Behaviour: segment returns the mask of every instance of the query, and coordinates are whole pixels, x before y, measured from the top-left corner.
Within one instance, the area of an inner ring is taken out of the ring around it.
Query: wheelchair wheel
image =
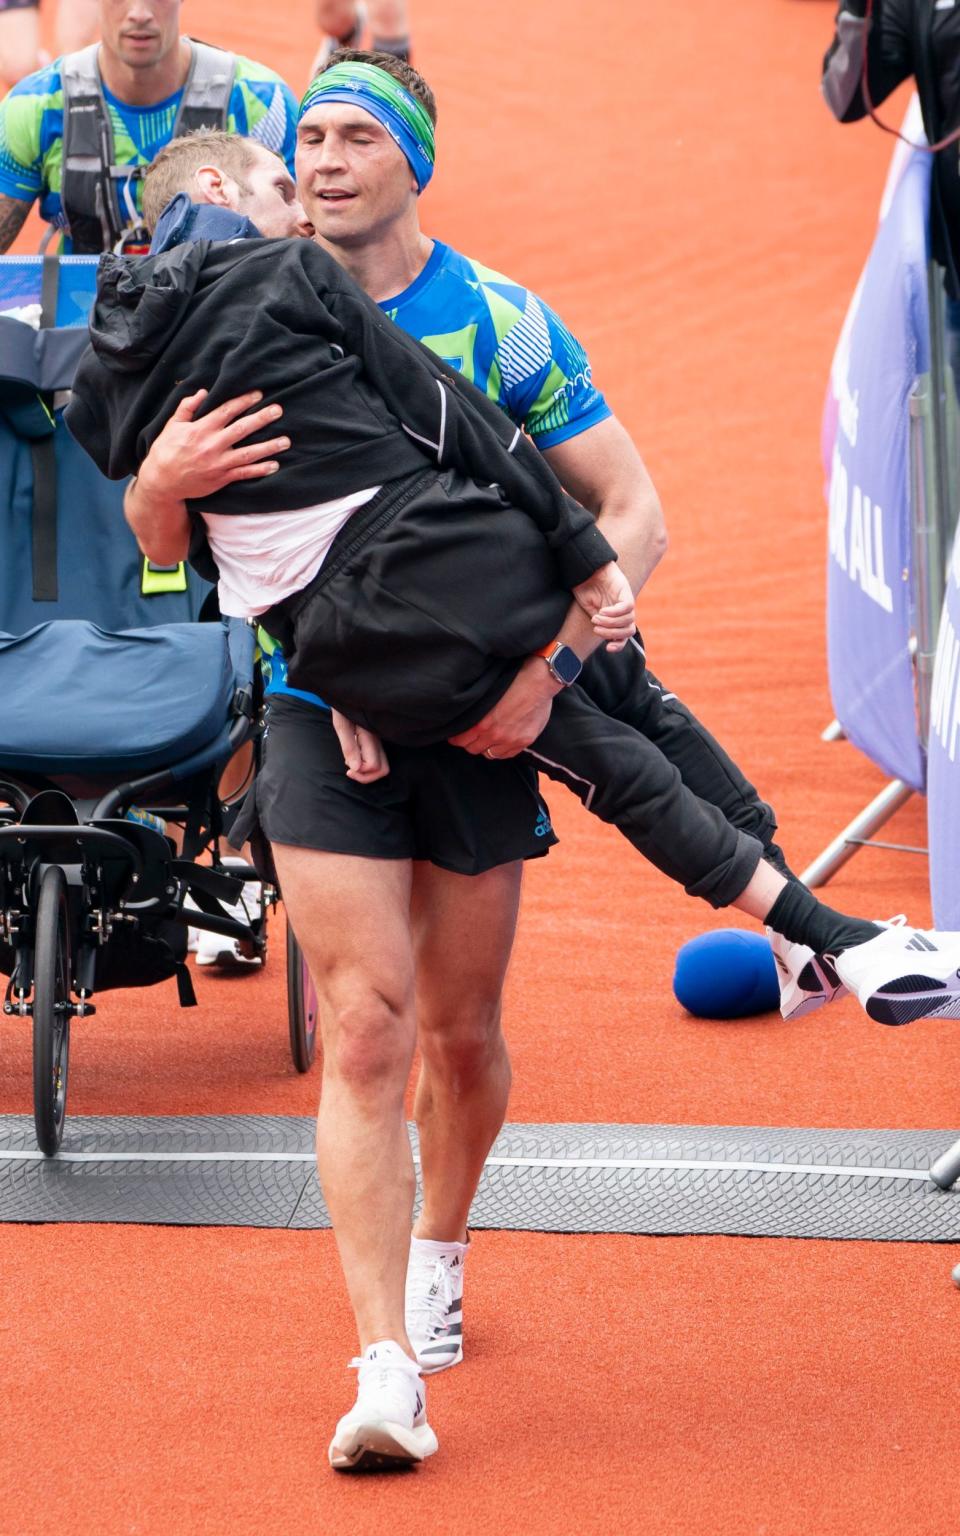
[[[287,928],[286,951],[288,1013],[291,1052],[296,1071],[306,1073],[314,1062],[316,1047],[317,1009],[316,993],[300,947],[288,921]]]
[[[59,1147],[63,1133],[67,1088],[70,1022],[70,944],[65,875],[58,866],[50,865],[43,874],[37,909],[34,953],[33,1036],[34,1116],[38,1146],[45,1155],[52,1156]]]

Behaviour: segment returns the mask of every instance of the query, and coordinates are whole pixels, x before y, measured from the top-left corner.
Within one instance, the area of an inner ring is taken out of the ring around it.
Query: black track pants
[[[606,714],[578,685],[564,690],[554,701],[548,726],[528,751],[539,768],[574,791],[588,810],[613,825],[653,864],[692,895],[703,898],[716,908],[728,906],[745,889],[765,852],[761,841],[734,826],[717,806],[695,795],[658,745],[627,722]]]
[[[697,797],[717,807],[732,825],[758,839],[764,846],[764,858],[788,878],[795,878],[775,840],[777,822],[774,813],[729,755],[686,705],[649,671],[642,643],[638,637],[621,652],[613,653],[601,648],[586,662],[579,685],[607,714],[630,725],[653,743],[678,770],[684,784]],[[544,772],[562,782],[569,782],[565,777],[544,767]]]

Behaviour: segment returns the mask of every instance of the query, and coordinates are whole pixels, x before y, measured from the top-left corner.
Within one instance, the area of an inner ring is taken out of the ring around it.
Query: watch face
[[[568,646],[560,644],[551,658],[551,666],[555,675],[563,684],[569,685],[577,681],[582,669],[582,663],[574,651]]]

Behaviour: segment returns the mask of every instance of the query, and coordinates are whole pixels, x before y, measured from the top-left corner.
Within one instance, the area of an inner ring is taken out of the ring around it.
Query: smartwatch
[[[563,642],[555,641],[535,653],[544,659],[553,678],[564,687],[568,687],[577,681],[582,671],[583,663],[573,650]]]

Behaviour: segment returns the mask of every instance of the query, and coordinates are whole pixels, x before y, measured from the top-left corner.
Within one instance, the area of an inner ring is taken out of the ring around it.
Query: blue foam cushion
[[[714,1019],[733,1019],[778,1010],[780,993],[777,971],[770,943],[764,934],[732,929],[724,929],[703,934],[687,942],[678,951],[673,983],[674,993],[681,1005],[695,1016]]]

